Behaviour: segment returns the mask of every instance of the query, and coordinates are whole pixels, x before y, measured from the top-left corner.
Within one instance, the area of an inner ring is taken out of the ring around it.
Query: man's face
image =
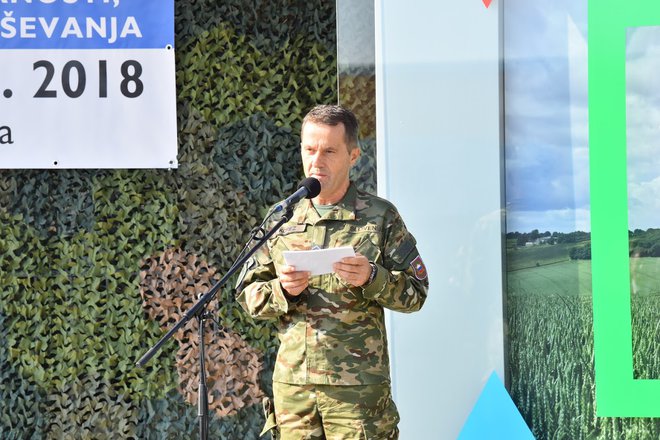
[[[335,126],[316,123],[310,121],[304,125],[301,135],[301,152],[304,171],[306,177],[314,177],[321,182],[321,191],[317,199],[319,204],[334,204],[341,200],[349,187],[349,171],[358,159],[360,152],[358,147],[349,152],[345,139],[345,128],[342,123]]]

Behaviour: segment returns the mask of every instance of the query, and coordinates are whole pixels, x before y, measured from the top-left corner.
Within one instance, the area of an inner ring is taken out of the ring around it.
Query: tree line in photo
[[[591,260],[590,232],[578,231],[567,233],[545,231],[541,233],[537,228],[530,232],[508,232],[506,236],[509,246],[514,243],[517,248],[540,246],[550,246],[560,244],[567,245],[568,255],[571,260]],[[660,229],[650,228],[646,230],[638,229],[628,231],[629,237],[629,255],[632,257],[660,257]]]

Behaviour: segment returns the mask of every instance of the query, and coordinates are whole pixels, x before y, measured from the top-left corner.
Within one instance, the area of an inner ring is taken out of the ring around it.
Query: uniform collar
[[[324,217],[320,217],[311,200],[307,199],[298,204],[295,209],[291,220],[299,224],[308,224],[313,225],[322,220],[339,220],[344,221],[356,219],[356,209],[357,191],[354,184],[351,182],[347,191],[343,198],[336,204],[332,211],[326,213]]]

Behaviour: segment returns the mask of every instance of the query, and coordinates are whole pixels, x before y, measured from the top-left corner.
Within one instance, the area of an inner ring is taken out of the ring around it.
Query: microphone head
[[[302,180],[298,185],[298,189],[303,188],[307,189],[307,194],[305,197],[309,199],[314,198],[320,194],[321,189],[321,185],[318,179],[313,177],[309,177]]]

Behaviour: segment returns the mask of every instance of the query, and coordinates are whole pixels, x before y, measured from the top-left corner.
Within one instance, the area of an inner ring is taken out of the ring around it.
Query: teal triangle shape
[[[529,429],[497,374],[493,372],[483,389],[479,398],[463,427],[458,440],[534,440],[534,436]]]

